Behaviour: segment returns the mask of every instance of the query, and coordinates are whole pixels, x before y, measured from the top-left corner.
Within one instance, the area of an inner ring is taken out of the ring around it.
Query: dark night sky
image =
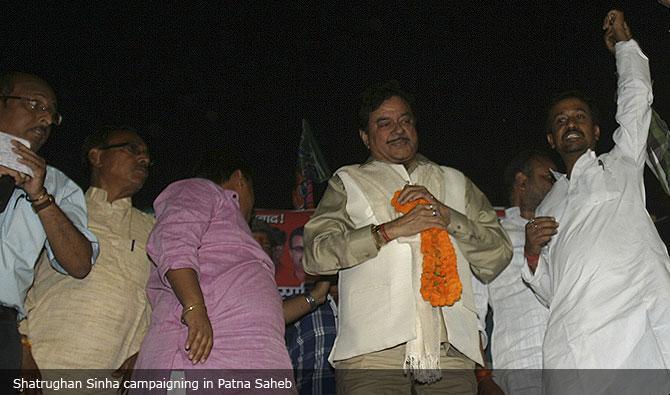
[[[544,107],[550,94],[569,88],[583,88],[600,102],[606,135],[599,148],[609,150],[614,123],[613,94],[616,82],[614,60],[602,45],[601,20],[614,3],[599,1],[522,1],[494,3],[455,1],[407,5],[385,2],[375,5],[265,2],[191,2],[119,5],[59,2],[3,4],[0,71],[20,69],[40,74],[54,85],[65,120],[41,152],[47,160],[86,187],[85,173],[81,170],[78,147],[95,126],[103,124],[130,124],[145,133],[156,162],[145,188],[136,198],[136,205],[146,206],[169,182],[187,176],[202,151],[228,145],[257,167],[257,207],[289,208],[301,117],[310,121],[331,169],[365,159],[366,153],[354,125],[355,97],[370,82],[394,78],[416,94],[421,151],[436,162],[458,168],[475,181],[497,206],[506,204],[500,181],[506,163],[520,148],[546,147],[542,125]],[[616,2],[625,12],[634,35],[650,59],[655,91],[655,109],[670,120],[670,12],[653,0]]]

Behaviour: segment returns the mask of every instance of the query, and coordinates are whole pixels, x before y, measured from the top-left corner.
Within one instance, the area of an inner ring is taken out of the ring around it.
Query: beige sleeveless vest
[[[423,256],[412,256],[412,244],[420,245],[420,235],[399,238],[390,242],[381,249],[376,257],[353,267],[339,271],[339,321],[337,338],[329,359],[331,362],[393,347],[416,338],[414,321],[416,313],[414,291],[412,287],[412,265],[421,265]],[[344,166],[336,172],[343,182],[347,195],[346,209],[356,228],[390,221],[400,216],[390,204],[394,192],[401,189],[408,183],[424,186],[440,201],[462,214],[465,210],[464,192],[465,188],[465,176],[457,170],[439,166],[431,162],[423,162],[409,175],[403,165],[397,165],[374,161],[361,165]],[[457,240],[451,238],[456,251],[458,270],[463,288],[461,299],[452,306],[441,308],[449,343],[475,362],[482,363],[469,264],[459,249]]]

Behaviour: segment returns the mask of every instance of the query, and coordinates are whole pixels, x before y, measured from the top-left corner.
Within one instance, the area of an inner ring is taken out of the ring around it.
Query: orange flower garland
[[[421,251],[423,255],[423,267],[420,292],[424,300],[429,301],[434,307],[450,306],[460,299],[462,290],[462,285],[458,275],[455,251],[447,231],[435,227],[421,232]],[[419,204],[428,204],[431,203],[423,198],[402,204],[398,204],[398,197],[401,191],[397,191],[390,202],[397,211],[405,214]]]

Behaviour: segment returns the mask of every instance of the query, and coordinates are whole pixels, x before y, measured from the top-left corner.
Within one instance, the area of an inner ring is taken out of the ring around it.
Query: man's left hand
[[[321,280],[316,282],[311,292],[312,298],[313,296],[319,306],[325,302],[331,285],[330,281],[325,280]]]
[[[606,46],[610,52],[614,53],[615,43],[623,41],[627,41],[632,38],[632,34],[625,20],[623,12],[618,10],[610,10],[604,20],[602,28],[605,32],[604,35],[604,39]]]
[[[402,204],[419,199],[425,199],[431,204],[436,211],[435,214],[441,218],[445,228],[450,224],[450,208],[439,201],[423,186],[419,185],[408,185],[403,188],[398,197],[398,202]]]
[[[18,162],[27,166],[32,170],[33,176],[26,177],[24,182],[17,186],[25,191],[30,199],[38,199],[44,188],[44,182],[46,174],[46,161],[34,152],[16,140],[12,140],[13,149],[11,150],[19,156]]]
[[[120,385],[117,391],[118,394],[123,394],[128,392],[128,388],[125,388],[124,383],[130,381],[134,367],[138,354],[137,352],[126,359],[118,369],[112,373],[112,377],[120,379]]]
[[[198,363],[205,363],[210,353],[213,346],[213,331],[206,308],[198,308],[189,312],[183,317],[188,327],[188,334],[185,346],[189,360],[191,360],[194,365]]]

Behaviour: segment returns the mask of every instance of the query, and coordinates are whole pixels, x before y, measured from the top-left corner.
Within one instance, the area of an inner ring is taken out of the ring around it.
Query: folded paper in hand
[[[33,177],[32,169],[25,165],[18,162],[18,155],[12,151],[12,146],[11,141],[15,139],[30,149],[30,143],[26,140],[0,131],[0,165],[26,174]]]

